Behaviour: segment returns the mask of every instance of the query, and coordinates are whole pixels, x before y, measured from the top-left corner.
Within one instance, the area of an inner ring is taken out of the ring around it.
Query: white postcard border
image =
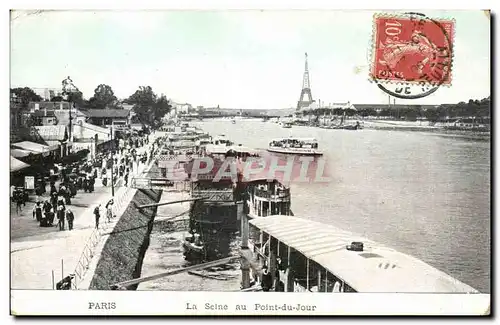
[[[121,315],[156,316],[271,316],[297,316],[306,315],[310,316],[359,315],[428,315],[471,316],[487,314],[490,304],[490,294],[374,294],[352,293],[286,293],[190,292],[148,291],[86,291],[12,290],[11,295],[12,302],[11,311],[14,315],[78,315],[101,316]]]

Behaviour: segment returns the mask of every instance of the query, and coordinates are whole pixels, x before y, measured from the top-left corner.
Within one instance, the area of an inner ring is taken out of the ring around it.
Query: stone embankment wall
[[[158,203],[161,197],[162,190],[137,190],[137,192],[106,241],[89,287],[90,290],[110,290],[112,285],[120,282],[134,279],[140,277],[144,256],[149,246],[150,236],[157,210],[157,207],[140,209],[136,206]],[[154,165],[149,172],[148,176],[159,172]],[[136,290],[136,286],[133,286],[128,289]]]

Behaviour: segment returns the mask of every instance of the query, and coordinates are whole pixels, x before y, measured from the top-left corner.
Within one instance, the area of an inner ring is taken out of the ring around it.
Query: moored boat
[[[264,263],[272,277],[272,290],[290,292],[335,292],[410,293],[479,293],[476,289],[462,282],[414,257],[397,251],[367,239],[331,226],[305,219],[289,216],[275,215],[262,218],[256,218],[249,221],[250,236],[248,245],[254,256]]]
[[[278,180],[258,179],[250,179],[246,184],[246,191],[247,195],[246,206],[248,210],[248,216],[252,218],[269,216],[278,214],[283,215],[293,215],[291,211],[291,199],[290,188],[282,184]]]
[[[318,149],[318,144],[317,140],[313,138],[308,138],[290,137],[286,138],[275,139],[270,142],[267,150],[271,152],[286,154],[307,155],[314,155],[318,156],[324,153]]]

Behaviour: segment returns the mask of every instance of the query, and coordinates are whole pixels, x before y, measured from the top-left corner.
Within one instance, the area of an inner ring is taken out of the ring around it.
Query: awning
[[[15,172],[23,169],[29,167],[29,165],[11,156],[10,157],[10,170],[11,172]]]
[[[59,148],[61,144],[61,142],[56,140],[47,140],[45,141],[49,147],[50,152],[51,151],[55,150]]]
[[[12,146],[23,150],[39,153],[49,152],[50,150],[49,146],[44,145],[28,141],[22,141],[24,142],[20,142],[12,144]]]
[[[29,156],[31,154],[33,154],[33,152],[20,149],[11,149],[10,151],[10,155],[15,158],[21,158]]]

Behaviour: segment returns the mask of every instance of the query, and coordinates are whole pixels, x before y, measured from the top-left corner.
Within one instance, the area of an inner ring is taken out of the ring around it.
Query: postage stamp
[[[453,38],[455,31],[455,24],[453,20],[439,19],[432,19],[418,13],[406,13],[401,15],[378,14],[374,16],[373,25],[372,56],[370,71],[370,78],[378,84],[381,89],[397,97],[410,99],[424,97],[434,92],[439,86],[450,86],[452,81]],[[398,86],[395,90],[387,89],[394,84]]]

